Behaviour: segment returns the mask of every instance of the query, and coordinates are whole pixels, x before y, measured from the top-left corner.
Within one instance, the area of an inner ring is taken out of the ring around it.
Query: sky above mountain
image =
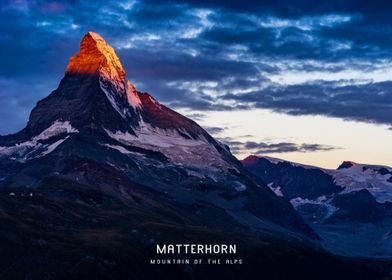
[[[392,80],[392,23],[390,19],[391,4],[387,1],[295,1],[169,1],[28,1],[2,1],[0,8],[1,25],[0,30],[0,135],[15,132],[25,126],[30,111],[37,101],[46,96],[57,87],[69,59],[79,48],[80,39],[88,31],[98,32],[115,48],[127,73],[127,78],[132,80],[138,90],[149,92],[162,102],[199,122],[214,136],[229,144],[234,154],[241,158],[249,154],[266,154],[300,162],[335,168],[342,160],[392,165]]]

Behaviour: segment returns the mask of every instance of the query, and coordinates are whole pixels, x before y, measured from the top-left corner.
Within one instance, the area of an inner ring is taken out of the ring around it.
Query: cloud
[[[228,94],[220,98],[241,103],[248,104],[254,108],[267,108],[293,115],[323,115],[366,122],[386,124],[392,124],[392,82],[388,82],[370,83],[359,85],[354,84],[341,86],[337,85],[333,82],[325,82],[320,81],[313,83],[294,85],[283,87],[271,87],[261,90],[238,95]]]
[[[327,146],[328,145],[312,144],[302,144],[288,143],[285,142],[281,143],[269,144],[259,145],[257,152],[256,150],[256,154],[262,154],[279,153],[300,152],[309,152],[330,151],[336,149],[335,147]],[[262,144],[264,143],[260,143],[258,144]]]
[[[205,0],[187,0],[186,2],[199,7],[218,8],[236,12],[262,14],[272,14],[276,16],[288,18],[296,18],[306,16],[316,16],[321,14],[340,13],[357,13],[366,16],[369,20],[377,22],[387,20],[389,14],[388,9],[390,6],[390,2],[386,0],[376,0],[371,2],[367,1],[347,0],[343,1],[337,0],[331,0],[325,3],[315,2],[310,2],[306,0],[298,0],[294,1],[284,0],[275,0],[255,1],[251,2],[247,1]],[[177,1],[183,3],[185,1]]]
[[[50,89],[54,87],[55,85],[51,79],[47,81],[41,77],[34,77],[26,78],[23,84],[18,84],[11,80],[2,78],[0,76],[0,135],[9,134],[15,132],[15,126],[20,128],[26,125],[29,114],[25,112],[30,112],[38,99],[44,98]],[[33,91],[36,94],[28,94]]]
[[[234,153],[244,153],[261,155],[266,154],[287,153],[296,152],[300,152],[304,153],[309,152],[316,152],[329,151],[334,150],[340,148],[327,145],[315,144],[304,143],[300,144],[291,142],[280,142],[276,143],[266,142],[260,142],[248,141],[244,142],[236,140],[229,138],[225,138],[220,140],[226,144],[227,144]]]
[[[222,133],[226,129],[228,128],[220,127],[204,127],[205,130],[209,133],[213,135],[216,135]]]

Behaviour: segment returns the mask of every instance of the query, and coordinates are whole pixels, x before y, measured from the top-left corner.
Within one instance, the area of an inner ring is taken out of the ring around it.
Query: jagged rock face
[[[246,168],[260,178],[273,189],[279,189],[283,196],[289,199],[300,197],[303,199],[314,199],[324,195],[327,196],[341,191],[343,189],[340,186],[336,185],[332,177],[321,170],[316,168],[305,168],[301,166],[295,166],[288,162],[272,162],[266,158],[250,156],[245,159],[242,162]]]
[[[342,194],[335,197],[334,198],[331,203],[338,209],[326,222],[331,223],[341,221],[351,222],[355,221],[367,223],[374,223],[378,222],[384,218],[386,213],[384,208],[382,204],[378,203],[368,190],[364,189],[361,190]]]
[[[31,113],[27,127],[28,136],[37,135],[57,120],[66,121],[70,121],[72,125],[80,130],[84,127],[88,127],[91,129],[101,129],[102,127],[109,126],[122,131],[129,130],[132,134],[134,129],[138,124],[138,115],[136,109],[131,102],[137,103],[139,99],[133,85],[125,80],[125,72],[118,57],[112,47],[107,44],[99,35],[89,31],[83,38],[80,45],[80,52],[71,58],[64,77],[60,83],[59,87],[46,98],[40,101]]]
[[[354,164],[352,162],[348,161],[344,161],[337,169],[343,169],[352,167]]]

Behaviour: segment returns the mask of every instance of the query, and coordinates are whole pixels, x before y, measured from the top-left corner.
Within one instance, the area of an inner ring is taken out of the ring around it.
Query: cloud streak
[[[251,154],[259,155],[270,154],[286,153],[299,152],[303,153],[310,152],[319,152],[335,150],[340,148],[327,145],[303,143],[301,144],[290,142],[277,142],[279,143],[262,142],[246,141],[244,142],[233,140],[230,137],[225,139],[221,139],[221,141],[229,146],[232,152],[236,153]]]
[[[229,94],[221,97],[226,100],[230,100],[256,108],[267,108],[293,115],[322,115],[372,123],[392,124],[392,82],[369,83],[361,85],[350,85],[340,86],[333,83],[320,81],[315,83],[295,85],[283,87],[271,87],[261,90],[239,95]]]

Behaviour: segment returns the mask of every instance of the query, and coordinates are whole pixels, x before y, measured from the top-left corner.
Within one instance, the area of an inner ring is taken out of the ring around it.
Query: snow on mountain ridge
[[[119,131],[113,132],[107,129],[104,129],[111,138],[125,145],[134,146],[150,150],[161,152],[170,159],[173,163],[186,166],[201,167],[208,165],[212,169],[216,169],[216,170],[232,168],[231,165],[224,161],[215,147],[208,142],[203,135],[199,135],[197,140],[192,138],[185,129],[164,129],[152,126],[141,119],[139,123],[139,128],[135,129],[136,136],[126,132]],[[187,138],[183,137],[187,135],[189,136]]]
[[[140,99],[134,86],[130,81],[127,81],[127,89],[126,87],[127,93],[127,97],[129,105],[130,105],[135,109],[141,109],[142,104]]]
[[[335,183],[343,188],[342,193],[347,193],[363,189],[367,189],[377,200],[379,202],[392,201],[392,168],[387,166],[362,164],[351,162],[350,167],[335,169],[327,169],[314,166],[305,165],[279,159],[264,156],[258,158],[263,158],[275,164],[285,162],[294,166],[313,169],[318,169],[334,178]],[[383,169],[387,170],[384,173],[379,171]]]
[[[315,166],[307,165],[290,161],[277,158],[268,156],[261,156],[251,155],[242,160],[246,165],[247,162],[251,163],[250,164],[258,159],[265,159],[274,164],[284,163],[288,163],[292,165],[293,166],[301,167],[309,169],[323,169]]]
[[[325,172],[331,175],[334,179],[336,184],[341,186],[344,188],[343,193],[347,193],[358,190],[362,189],[366,189],[376,198],[378,202],[392,201],[392,169],[387,167],[374,165],[354,164],[350,168],[346,168],[335,170],[325,170]],[[382,174],[378,171],[384,168],[391,173]]]
[[[69,133],[67,134],[73,133],[77,133],[78,131],[77,129],[73,128],[69,121],[65,121],[65,122],[58,120],[57,119],[50,127],[46,129],[37,136],[35,136],[32,140],[34,141],[45,140],[63,133]]]
[[[0,146],[0,157],[7,156],[12,156],[13,159],[21,161],[24,161],[28,159],[40,157],[48,154],[55,150],[55,149],[69,137],[69,134],[77,133],[79,132],[77,129],[73,128],[69,121],[62,122],[64,121],[57,120],[49,127],[36,136],[32,137],[32,139],[24,142],[18,143],[12,146]],[[40,142],[49,140],[54,137],[58,136],[66,133],[65,137],[50,144],[44,144]],[[37,155],[36,152],[40,152]]]

